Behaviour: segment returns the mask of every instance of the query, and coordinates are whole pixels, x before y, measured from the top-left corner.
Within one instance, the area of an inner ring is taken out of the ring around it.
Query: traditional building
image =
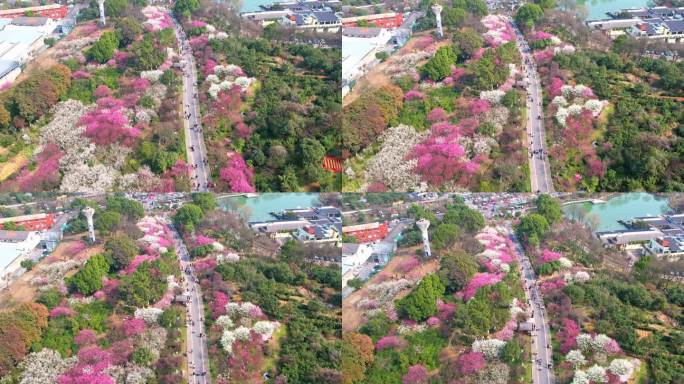
[[[41,214],[27,215],[3,218],[0,218],[0,229],[4,229],[7,224],[10,223],[22,227],[24,231],[45,231],[50,229],[54,224],[54,214],[39,213]]]
[[[356,239],[358,243],[365,243],[379,241],[385,238],[389,232],[389,226],[387,222],[380,223],[378,222],[351,226],[346,226],[342,228],[343,234],[348,237],[352,237]]]
[[[374,27],[394,29],[400,27],[404,21],[402,13],[390,12],[388,13],[376,14],[352,17],[343,18],[342,23],[344,27]]]

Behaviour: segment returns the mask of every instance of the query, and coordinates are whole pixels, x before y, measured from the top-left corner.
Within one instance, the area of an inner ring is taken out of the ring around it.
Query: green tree
[[[111,268],[115,271],[117,271],[127,267],[132,260],[138,253],[138,247],[133,239],[124,234],[116,235],[109,238],[105,241],[104,248],[107,252],[106,255]]]
[[[112,231],[119,226],[121,220],[121,216],[118,212],[112,211],[105,211],[97,216],[95,220],[95,228],[99,231],[103,233],[108,233]]]
[[[105,31],[100,37],[86,52],[86,57],[91,60],[93,60],[100,63],[104,63],[111,59],[115,50],[116,50],[119,44],[117,36],[115,32],[109,31]]]
[[[190,203],[186,203],[180,208],[176,212],[173,217],[173,222],[177,225],[189,226],[193,227],[197,224],[203,219],[204,215],[202,209],[198,206],[194,204]]]
[[[462,290],[479,269],[478,265],[474,258],[465,253],[466,252],[459,248],[441,256],[440,261],[440,268],[439,275],[448,292],[456,292]]]
[[[120,47],[125,47],[132,43],[138,36],[142,34],[144,30],[141,24],[136,20],[132,18],[127,17],[119,20],[116,24],[116,31],[119,42]]]
[[[192,193],[191,197],[193,203],[201,208],[204,213],[212,212],[217,207],[217,203],[214,194],[207,192],[195,192],[197,193]]]
[[[302,165],[307,178],[312,181],[319,179],[323,171],[322,165],[323,163],[323,158],[326,153],[326,149],[318,140],[309,138],[304,138],[300,145],[302,157]]]
[[[107,0],[105,3],[105,14],[110,17],[118,17],[122,16],[128,7],[128,0]]]
[[[526,3],[519,8],[515,16],[515,21],[520,25],[525,27],[530,28],[534,27],[535,23],[542,18],[544,13],[542,9],[538,4],[530,3]]]
[[[446,8],[442,13],[443,25],[446,27],[456,28],[462,25],[462,23],[466,20],[467,16],[465,10],[460,8]]]
[[[549,224],[553,224],[559,221],[562,216],[562,212],[560,202],[556,199],[547,194],[541,194],[538,198],[536,202],[537,213],[545,217]]]
[[[459,228],[454,224],[439,224],[433,233],[432,238],[432,243],[435,249],[444,249],[449,247],[454,244],[457,239],[460,232]]]
[[[432,59],[421,68],[422,73],[433,81],[440,81],[451,74],[451,66],[455,64],[457,59],[457,55],[451,46],[444,46],[439,48]]]
[[[174,5],[173,9],[176,14],[181,16],[188,17],[192,13],[199,9],[200,5],[199,0],[177,0]]]
[[[469,58],[483,46],[485,40],[473,28],[467,27],[469,28],[463,28],[453,35],[452,39],[454,44],[462,54],[458,55],[460,60],[465,60]]]
[[[410,294],[398,301],[396,305],[399,312],[404,316],[415,321],[423,321],[434,314],[436,311],[436,300],[442,297],[445,291],[445,287],[437,274],[429,274],[422,279],[418,285]]]
[[[132,55],[132,63],[134,68],[139,71],[150,70],[158,68],[163,63],[166,58],[166,51],[158,49],[154,44],[153,37],[149,34],[145,34],[142,40],[136,42],[131,46],[130,51]]]
[[[83,268],[71,277],[67,279],[69,285],[82,294],[86,295],[90,295],[103,287],[102,279],[109,270],[109,266],[103,254],[98,254],[91,257],[86,263]]]
[[[516,226],[515,230],[518,237],[523,240],[534,246],[538,245],[541,238],[550,228],[549,224],[545,217],[539,214],[534,213],[524,216]]]
[[[141,202],[126,198],[123,194],[107,195],[106,202],[107,210],[110,211],[117,212],[121,215],[126,217],[133,221],[136,221],[140,219],[144,216],[144,208]]]
[[[540,6],[543,10],[550,10],[555,8],[556,6],[556,0],[535,0],[534,2]]]

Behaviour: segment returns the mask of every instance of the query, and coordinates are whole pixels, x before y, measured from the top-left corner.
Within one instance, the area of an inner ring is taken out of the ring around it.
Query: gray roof
[[[378,36],[382,30],[382,28],[352,27],[345,27],[342,32],[343,36],[369,38]]]
[[[317,11],[313,12],[313,14],[320,23],[332,23],[337,22],[340,18],[332,11],[328,11],[316,12]]]
[[[664,22],[664,23],[671,31],[675,33],[679,33],[684,32],[684,20],[669,20]]]
[[[12,231],[0,230],[0,241],[9,242],[20,242],[25,241],[28,237],[31,232],[25,231]]]
[[[355,254],[360,246],[360,244],[354,243],[343,243],[342,246],[342,254],[345,255],[351,255]]]

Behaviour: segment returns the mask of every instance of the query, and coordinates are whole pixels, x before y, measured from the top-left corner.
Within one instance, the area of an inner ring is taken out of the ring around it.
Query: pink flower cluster
[[[467,300],[471,299],[476,293],[479,288],[486,286],[493,285],[501,281],[504,276],[504,273],[498,273],[494,274],[490,273],[476,273],[474,277],[470,280],[466,287],[463,291],[463,298]]]
[[[428,121],[433,122],[443,121],[447,119],[446,113],[444,109],[437,107],[430,111],[427,116]]]
[[[124,320],[123,325],[124,334],[128,337],[134,336],[143,333],[146,329],[146,325],[144,320],[140,318],[131,318]]]
[[[506,341],[510,340],[514,337],[515,330],[517,327],[517,321],[514,319],[510,319],[505,325],[502,329],[495,333],[495,338]]]
[[[74,342],[78,345],[82,346],[85,345],[94,344],[96,341],[96,332],[91,329],[82,329],[84,330],[80,330],[78,334],[74,337]]]
[[[231,192],[254,192],[255,190],[253,185],[254,177],[254,172],[252,168],[247,165],[241,155],[236,152],[228,153],[229,158],[227,166],[221,169],[219,173],[221,179],[229,184]]]
[[[123,110],[123,102],[119,100],[109,97],[101,97],[97,103],[99,107],[91,111],[82,117],[80,123],[85,126],[85,136],[89,137],[93,142],[99,145],[106,145],[114,143],[118,143],[129,146],[133,145],[136,139],[142,134],[138,128],[129,126],[129,121]]]
[[[223,292],[217,290],[213,292],[213,300],[210,305],[211,310],[213,318],[215,319],[222,315],[226,313],[225,305],[229,302],[228,296]]]
[[[545,63],[549,61],[555,56],[555,52],[553,48],[548,48],[541,51],[537,51],[533,53],[534,58],[537,63]]]
[[[75,311],[72,309],[68,307],[64,306],[57,306],[52,309],[49,314],[50,319],[51,318],[64,317],[71,317],[75,315]]]
[[[425,97],[424,94],[419,91],[415,90],[409,90],[405,95],[405,100],[408,101],[420,99],[422,99]]]
[[[470,351],[462,354],[458,357],[457,364],[459,368],[460,373],[464,375],[469,375],[478,372],[483,369],[486,365],[485,355],[479,352]]]
[[[103,350],[96,346],[82,348],[78,353],[78,363],[72,367],[65,373],[57,377],[57,384],[113,384],[116,382],[104,371],[112,365],[112,355],[107,351]]]
[[[120,271],[120,274],[125,275],[129,275],[134,273],[139,265],[146,261],[151,261],[157,259],[157,256],[146,254],[136,256],[131,262],[130,262],[128,266]]]
[[[566,353],[572,349],[577,347],[576,337],[580,334],[580,329],[576,322],[570,319],[566,318],[561,321],[562,325],[561,328],[557,333],[557,337],[560,344],[560,350],[562,353]]]
[[[544,31],[538,31],[534,33],[531,40],[534,41],[536,41],[550,39],[555,36],[551,34]]]
[[[540,289],[542,293],[546,294],[547,293],[558,289],[562,289],[565,285],[565,281],[562,278],[558,277],[560,278],[550,279],[545,281],[540,285]]]
[[[441,320],[437,317],[434,316],[427,318],[426,323],[427,325],[433,327],[439,325],[440,321]]]
[[[206,26],[207,24],[206,22],[198,20],[193,20],[190,22],[190,26],[196,28],[201,28]]]
[[[441,300],[437,302],[437,316],[440,320],[445,321],[449,321],[454,317],[454,313],[456,313],[456,304],[452,303],[446,303]]]
[[[213,270],[216,266],[217,264],[215,259],[208,258],[208,259],[199,260],[194,262],[193,265],[195,269],[197,272],[201,272],[209,270]]]
[[[209,237],[202,235],[198,235],[195,239],[195,245],[199,247],[202,246],[214,244],[215,240]]]
[[[428,380],[428,371],[423,365],[417,364],[409,367],[407,372],[402,378],[402,384],[427,384]]]
[[[407,259],[403,261],[399,267],[403,273],[407,273],[413,270],[421,265],[420,261],[414,256],[412,256]]]
[[[491,109],[491,104],[486,100],[480,99],[476,99],[471,102],[469,109],[471,115],[476,116],[488,111]]]
[[[87,79],[91,77],[90,73],[86,71],[80,70],[76,71],[75,70],[72,74],[72,78],[75,79]]]
[[[550,262],[555,261],[561,258],[562,254],[558,252],[554,252],[550,250],[546,249],[545,248],[542,252],[541,258],[540,260],[541,264],[544,264]]]
[[[375,347],[378,351],[389,348],[395,349],[401,347],[403,344],[403,340],[399,337],[395,335],[389,335],[383,337],[377,341]]]

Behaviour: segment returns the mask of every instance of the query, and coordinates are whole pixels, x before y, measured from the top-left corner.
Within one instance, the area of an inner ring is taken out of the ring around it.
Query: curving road
[[[206,149],[202,132],[202,128],[198,94],[195,61],[192,53],[192,49],[182,28],[176,19],[172,17],[174,24],[174,30],[181,47],[181,59],[183,75],[183,96],[186,148],[192,183],[192,189],[195,191],[208,191],[211,186],[210,175],[206,153]]]
[[[554,192],[548,160],[548,153],[546,149],[546,143],[544,125],[544,115],[542,102],[543,94],[541,90],[540,82],[532,54],[522,32],[513,24],[516,35],[516,44],[521,55],[527,88],[527,105],[528,117],[527,128],[528,150],[530,171],[531,187],[531,192],[548,193]]]
[[[546,321],[546,312],[533,269],[530,262],[517,238],[509,225],[510,237],[516,245],[518,258],[524,290],[531,318],[534,328],[531,334],[532,338],[532,376],[534,384],[550,384],[554,383],[553,372],[551,342],[549,327]]]
[[[190,261],[189,253],[178,232],[172,227],[170,227],[172,231],[176,248],[178,254],[185,292],[187,309],[187,349],[189,378],[188,382],[191,384],[207,384],[211,383],[211,377],[209,371],[208,350],[206,342],[206,334],[204,328],[203,304],[200,287],[193,273],[194,270]]]

